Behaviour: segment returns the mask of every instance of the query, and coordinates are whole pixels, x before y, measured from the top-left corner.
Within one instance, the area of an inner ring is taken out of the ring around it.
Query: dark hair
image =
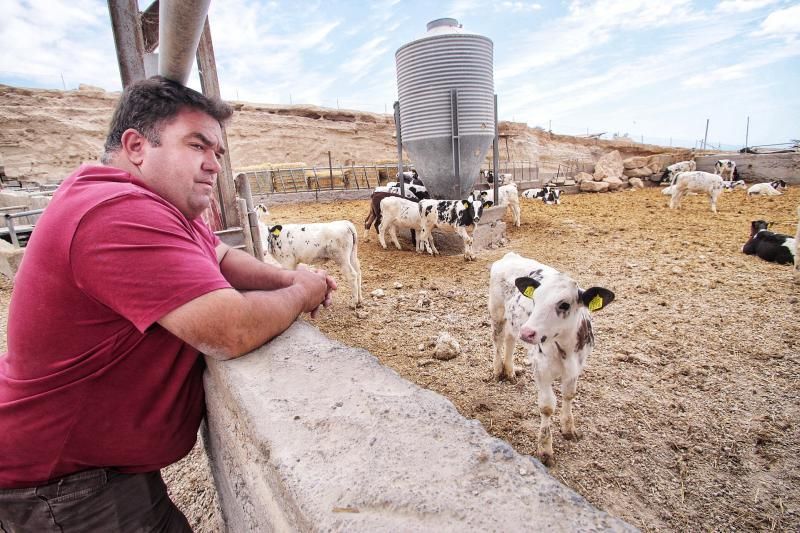
[[[122,133],[131,128],[141,133],[153,146],[160,145],[160,134],[164,126],[186,107],[206,113],[215,119],[222,125],[233,115],[233,108],[218,98],[210,98],[181,84],[160,76],[153,77],[133,83],[125,89],[116,108],[112,118],[101,161],[105,164],[109,163],[112,154],[120,149]]]

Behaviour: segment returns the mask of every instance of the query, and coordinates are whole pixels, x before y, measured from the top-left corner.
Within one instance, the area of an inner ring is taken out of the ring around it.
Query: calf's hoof
[[[568,430],[562,430],[562,436],[567,440],[578,440],[582,438],[582,434],[578,431],[574,429],[570,431]]]
[[[552,467],[555,463],[554,456],[552,452],[545,452],[539,451],[536,455],[539,460],[547,467]]]

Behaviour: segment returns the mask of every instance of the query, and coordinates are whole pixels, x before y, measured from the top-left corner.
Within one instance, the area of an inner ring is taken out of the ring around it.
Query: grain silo
[[[487,152],[493,141],[495,132],[493,66],[493,43],[489,38],[464,31],[454,18],[442,18],[428,23],[426,35],[398,48],[396,55],[398,94],[402,143],[433,198],[465,198],[472,190]]]

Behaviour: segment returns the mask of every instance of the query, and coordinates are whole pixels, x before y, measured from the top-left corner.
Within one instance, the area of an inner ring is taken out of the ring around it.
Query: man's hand
[[[311,318],[316,318],[319,309],[321,305],[327,307],[331,304],[332,298],[331,292],[336,289],[336,282],[323,270],[314,269],[314,270],[299,266],[294,272],[292,285],[301,287],[305,293],[303,312],[307,312],[311,313]]]

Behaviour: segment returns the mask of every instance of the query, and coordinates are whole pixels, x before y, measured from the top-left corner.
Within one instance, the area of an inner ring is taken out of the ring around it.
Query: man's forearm
[[[220,263],[220,270],[228,282],[237,290],[272,290],[287,287],[293,282],[293,272],[263,262],[240,250],[228,249]]]

